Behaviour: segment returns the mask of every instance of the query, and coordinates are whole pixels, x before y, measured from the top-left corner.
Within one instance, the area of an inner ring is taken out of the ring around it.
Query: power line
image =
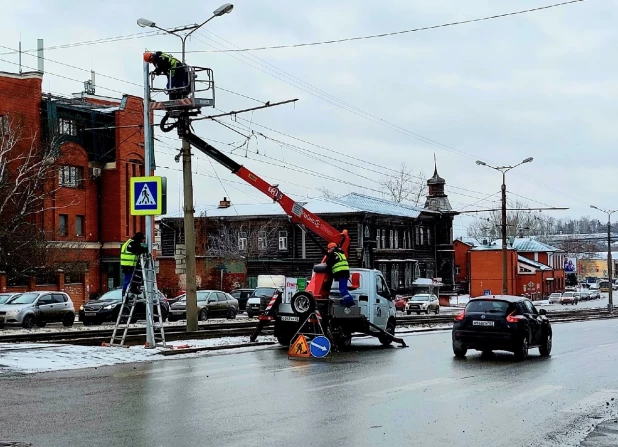
[[[320,41],[304,43],[283,45],[269,46],[222,50],[206,50],[188,51],[185,53],[207,53],[230,52],[245,52],[277,49],[294,48],[334,44],[346,42],[381,38],[404,34],[424,31],[473,23],[508,17],[518,15],[564,6],[585,1],[586,0],[573,0],[565,2],[528,9],[484,17],[429,26],[392,32],[370,35]]]

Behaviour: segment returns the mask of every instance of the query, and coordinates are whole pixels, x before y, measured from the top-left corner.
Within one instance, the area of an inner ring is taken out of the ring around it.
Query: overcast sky
[[[594,0],[511,17],[389,37],[317,46],[236,53],[211,51],[215,50],[293,44],[391,32],[483,17],[552,4],[560,0],[423,0],[341,1],[237,0],[233,12],[210,22],[187,42],[187,63],[214,69],[217,89],[216,108],[227,111],[256,106],[261,103],[222,90],[230,90],[266,103],[298,98],[298,103],[238,116],[238,121],[222,120],[244,133],[261,132],[268,138],[252,137],[247,148],[235,149],[235,158],[297,199],[319,195],[319,186],[340,194],[354,191],[378,195],[380,178],[404,162],[415,170],[432,175],[434,152],[453,207],[466,210],[498,207],[501,174],[473,163],[477,158],[496,165],[514,164],[531,155],[535,160],[506,175],[509,198],[522,200],[532,206],[561,206],[571,210],[550,212],[555,218],[585,215],[605,219],[588,205],[617,209],[618,91],[616,51],[618,40],[618,1]],[[36,48],[36,38],[44,38],[45,48],[143,32],[136,24],[137,17],[149,18],[164,28],[204,21],[218,5],[218,1],[110,0],[103,2],[3,0],[0,45],[15,49],[21,37],[23,49]],[[46,50],[44,90],[65,94],[80,92],[90,70],[96,71],[97,94],[120,97],[119,91],[141,96],[143,50],[180,51],[180,40],[170,35],[150,35],[113,42]],[[204,155],[194,157],[195,206],[214,204],[227,195],[235,204],[265,202],[265,198],[221,167],[212,165]],[[174,162],[176,135],[157,132],[157,174],[168,177],[169,211],[178,211],[180,199],[181,165]],[[195,124],[196,133],[227,152],[246,141],[243,136],[211,121]],[[456,218],[455,235],[461,235],[474,217]],[[32,52],[22,56],[25,72],[37,64]],[[2,47],[0,59],[17,64],[18,56]],[[18,66],[0,60],[0,70],[15,72]],[[317,171],[330,179],[320,178],[303,170]]]

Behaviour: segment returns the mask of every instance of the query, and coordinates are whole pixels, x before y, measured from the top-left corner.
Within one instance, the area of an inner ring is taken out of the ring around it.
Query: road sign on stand
[[[310,352],[308,344],[305,336],[301,334],[292,344],[290,347],[288,354],[291,357],[303,357],[307,358],[310,357]]]
[[[329,339],[323,336],[316,336],[310,343],[310,351],[312,356],[318,358],[322,358],[328,355],[330,351],[331,347],[331,343],[330,343]]]
[[[157,176],[152,176],[148,177],[134,177],[130,179],[130,193],[131,215],[137,215],[141,216],[150,215],[158,215],[166,213],[165,201],[166,185],[165,178]]]
[[[491,290],[487,289],[485,290],[484,291],[484,295],[487,296],[491,295]]]

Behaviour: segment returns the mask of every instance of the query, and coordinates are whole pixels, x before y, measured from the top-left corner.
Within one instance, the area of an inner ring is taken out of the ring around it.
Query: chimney
[[[222,201],[219,202],[218,208],[221,209],[228,208],[231,206],[231,202],[226,198],[228,197],[224,197]]]
[[[41,72],[42,74],[44,71],[44,43],[43,39],[37,39],[37,71]]]

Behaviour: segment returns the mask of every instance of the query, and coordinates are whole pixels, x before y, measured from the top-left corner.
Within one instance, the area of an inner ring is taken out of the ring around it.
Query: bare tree
[[[322,197],[324,197],[328,199],[334,199],[338,198],[338,195],[329,189],[325,187],[318,187],[317,189],[320,193]]]
[[[258,224],[245,222],[238,226],[233,226],[228,223],[220,223],[218,228],[211,230],[208,235],[205,249],[206,255],[218,257],[224,259],[240,259],[244,257],[259,257],[273,255],[277,254],[279,249],[279,231],[285,230],[279,223],[273,220],[269,220]]]
[[[57,146],[50,141],[42,144],[37,134],[26,135],[26,127],[15,119],[5,116],[0,122],[0,269],[6,271],[9,277],[21,276],[29,269],[45,266],[45,254],[47,249],[43,230],[37,223],[37,216],[46,210],[45,201],[54,191],[54,163],[58,156]]]
[[[386,195],[392,200],[398,203],[408,202],[416,206],[421,205],[427,193],[427,187],[425,173],[421,170],[415,176],[411,170],[404,161],[393,175],[384,176],[379,182]]]

